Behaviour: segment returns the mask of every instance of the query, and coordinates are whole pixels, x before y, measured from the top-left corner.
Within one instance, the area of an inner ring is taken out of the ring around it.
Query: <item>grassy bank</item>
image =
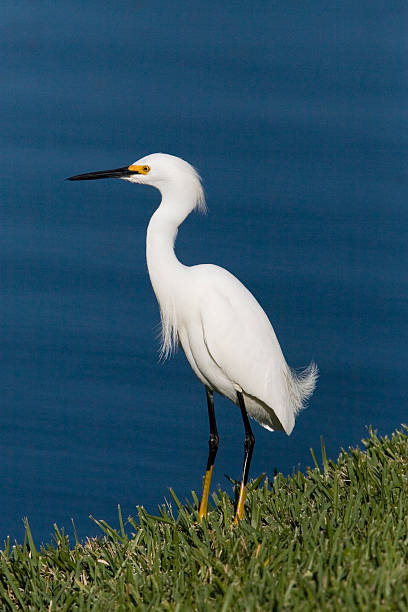
[[[100,521],[101,538],[70,546],[67,538],[56,529],[55,542],[40,551],[36,550],[28,525],[24,546],[5,546],[0,559],[0,601],[4,610],[175,610],[364,610],[408,610],[408,439],[405,431],[398,431],[390,438],[378,438],[373,432],[364,442],[365,450],[353,449],[342,453],[336,463],[327,460],[323,450],[320,464],[306,474],[298,473],[288,479],[278,474],[271,485],[267,479],[256,479],[249,488],[245,520],[237,527],[232,526],[234,503],[228,494],[220,490],[213,498],[214,507],[206,521],[199,522],[197,516],[198,501],[193,493],[192,503],[182,506],[174,495],[173,508],[163,507],[158,517],[150,516],[140,507],[136,520],[130,518],[124,526],[119,514],[117,530]]]

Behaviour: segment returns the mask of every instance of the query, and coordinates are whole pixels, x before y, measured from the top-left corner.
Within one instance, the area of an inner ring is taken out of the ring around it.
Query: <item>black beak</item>
[[[110,170],[100,171],[76,175],[67,178],[66,180],[74,181],[77,180],[91,180],[109,178],[124,178],[138,173],[136,170],[130,171],[126,165],[126,167],[118,168]]]

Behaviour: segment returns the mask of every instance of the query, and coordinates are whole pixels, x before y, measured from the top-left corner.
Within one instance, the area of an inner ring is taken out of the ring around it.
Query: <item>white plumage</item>
[[[299,376],[287,365],[272,326],[262,308],[253,296],[239,280],[222,267],[206,264],[188,267],[180,263],[173,252],[178,227],[195,207],[204,208],[203,192],[200,179],[193,167],[178,158],[163,154],[153,154],[139,160],[135,165],[148,165],[151,169],[148,175],[127,178],[133,182],[141,182],[155,186],[161,191],[162,199],[160,206],[152,216],[147,233],[147,262],[151,281],[160,307],[162,323],[162,355],[170,355],[175,343],[179,341],[193,370],[203,384],[237,403],[236,389],[242,390],[248,414],[268,429],[291,433],[296,415],[313,391],[318,370],[313,363]]]
[[[174,252],[174,244],[179,226],[193,209],[205,210],[205,200],[200,178],[194,168],[185,161],[173,156],[159,153],[146,156],[128,167],[74,176],[70,180],[87,180],[112,177],[153,186],[161,192],[162,199],[148,226],[146,245],[147,264],[152,285],[160,307],[162,326],[162,356],[167,357],[179,342],[194,372],[206,388],[210,425],[210,449],[199,517],[206,517],[209,487],[218,443],[212,392],[216,391],[240,406],[246,434],[244,466],[239,499],[235,518],[236,522],[243,516],[246,483],[255,440],[248,421],[247,414],[269,430],[283,430],[289,435],[294,427],[295,417],[313,391],[317,376],[317,368],[313,362],[299,375],[287,365],[271,323],[258,302],[240,281],[222,267],[206,264],[187,267],[179,261]]]

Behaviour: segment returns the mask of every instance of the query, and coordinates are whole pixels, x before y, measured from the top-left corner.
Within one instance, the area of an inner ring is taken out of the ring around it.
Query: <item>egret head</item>
[[[170,194],[177,198],[182,193],[187,193],[192,204],[192,208],[196,208],[202,211],[206,209],[204,194],[200,177],[194,167],[182,159],[172,155],[160,153],[156,153],[145,156],[128,166],[109,170],[93,172],[72,176],[67,180],[90,180],[106,178],[118,178],[134,183],[146,184],[155,187],[164,195]]]

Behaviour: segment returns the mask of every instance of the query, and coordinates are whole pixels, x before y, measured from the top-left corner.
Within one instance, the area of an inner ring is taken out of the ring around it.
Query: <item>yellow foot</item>
[[[246,491],[246,485],[244,485],[242,481],[241,484],[236,512],[234,520],[234,524],[238,524],[241,519],[243,518],[244,512],[244,506]]]
[[[207,516],[208,504],[208,500],[213,469],[212,465],[208,471],[207,469],[204,480],[202,497],[199,512],[199,516],[200,520]]]

